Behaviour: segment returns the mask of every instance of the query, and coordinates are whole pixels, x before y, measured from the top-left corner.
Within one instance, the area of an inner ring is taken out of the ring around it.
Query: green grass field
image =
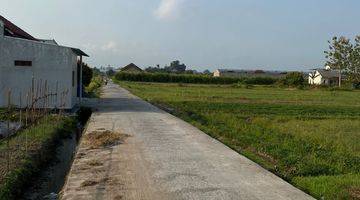
[[[321,89],[303,90],[265,86],[244,87],[236,86],[172,84],[150,83],[120,82],[118,83],[136,95],[152,103],[160,106],[174,109],[174,114],[189,122],[218,140],[277,174],[297,187],[320,199],[360,199],[360,91],[332,91]]]

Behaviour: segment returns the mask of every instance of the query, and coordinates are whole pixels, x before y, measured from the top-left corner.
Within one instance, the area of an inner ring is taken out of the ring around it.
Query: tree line
[[[270,85],[276,83],[278,79],[270,77],[243,77],[239,78],[227,77],[214,77],[206,75],[199,75],[183,74],[161,73],[130,73],[120,72],[115,75],[115,79],[125,81],[148,82],[174,83],[182,83],[205,84],[236,84],[240,83],[244,84],[265,85]]]

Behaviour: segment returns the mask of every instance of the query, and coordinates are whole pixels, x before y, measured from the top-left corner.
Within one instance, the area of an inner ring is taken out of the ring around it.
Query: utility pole
[[[339,69],[339,89],[341,86],[341,78],[342,80],[341,73],[341,69]]]

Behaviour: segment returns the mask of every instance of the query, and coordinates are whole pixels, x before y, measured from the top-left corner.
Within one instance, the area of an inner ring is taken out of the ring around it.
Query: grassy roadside
[[[9,114],[7,110],[8,109],[0,108],[0,121],[4,121],[10,119],[10,120],[14,120],[18,118],[17,113],[13,111]]]
[[[4,177],[6,178],[0,180],[0,199],[15,199],[17,195],[21,192],[21,189],[27,185],[33,176],[39,172],[42,166],[52,159],[52,156],[56,148],[56,144],[61,138],[66,137],[73,133],[76,128],[76,124],[77,120],[76,117],[68,117],[48,116],[38,121],[38,123],[20,132],[9,139],[9,150],[7,140],[0,141],[0,153],[1,151],[0,159],[4,164],[0,167],[2,172],[7,170],[4,168],[9,168],[10,172]],[[24,146],[18,146],[24,143],[25,139],[28,144],[27,150]],[[8,167],[7,163],[10,163]]]
[[[1,108],[0,109],[0,119],[3,119],[5,116],[4,117],[5,113],[5,109]]]
[[[359,132],[360,126],[360,101],[359,103],[360,91],[341,91],[303,90],[257,86],[251,88],[211,85],[198,85],[118,82],[133,93],[150,102],[165,107],[172,108],[174,114],[189,122],[210,135],[265,167],[301,189],[320,199],[360,199],[360,146],[359,142],[360,136]]]

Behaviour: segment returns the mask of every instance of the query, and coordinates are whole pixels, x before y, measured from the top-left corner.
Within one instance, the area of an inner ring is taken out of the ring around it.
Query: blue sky
[[[360,33],[359,16],[360,1],[356,0],[207,0],[69,0],[1,0],[0,14],[7,18],[34,36],[40,38],[53,38],[63,45],[79,47],[92,56],[84,60],[94,66],[124,66],[132,61],[142,67],[153,66],[157,64],[164,65],[175,59],[182,61],[190,68],[200,70],[222,68],[290,70],[305,70],[323,65],[324,59],[323,51],[327,49],[327,40],[336,35],[342,35],[352,37]]]

